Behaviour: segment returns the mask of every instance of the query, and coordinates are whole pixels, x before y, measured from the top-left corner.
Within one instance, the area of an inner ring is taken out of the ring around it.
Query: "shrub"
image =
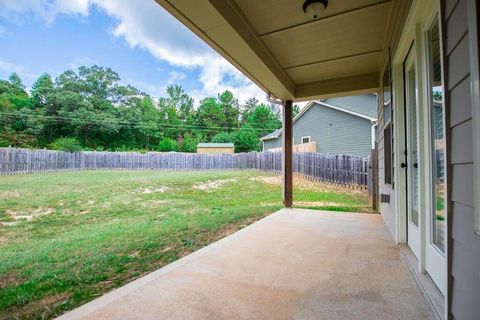
[[[233,143],[235,139],[235,135],[232,133],[224,132],[220,132],[213,137],[212,142],[217,143]]]
[[[166,152],[173,151],[177,151],[177,142],[169,138],[165,138],[161,141],[160,142],[158,147],[158,151]]]
[[[82,146],[79,141],[75,138],[71,137],[63,137],[56,139],[51,145],[51,147],[55,150],[57,150],[69,152],[78,152],[82,150]]]
[[[198,143],[202,141],[203,139],[202,135],[197,135],[195,136],[190,133],[186,133],[183,138],[183,140],[182,144],[177,147],[179,147],[179,151],[192,153],[196,152]]]

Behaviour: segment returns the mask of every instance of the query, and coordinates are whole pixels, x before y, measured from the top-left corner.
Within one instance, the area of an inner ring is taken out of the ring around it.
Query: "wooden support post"
[[[292,121],[292,101],[285,101],[283,105],[282,116],[282,124],[283,130],[282,139],[282,190],[283,202],[286,207],[292,207],[293,200],[293,186],[292,163]]]

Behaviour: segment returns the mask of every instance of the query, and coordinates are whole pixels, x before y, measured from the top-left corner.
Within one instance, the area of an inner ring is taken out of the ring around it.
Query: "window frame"
[[[394,176],[395,174],[395,153],[394,120],[393,88],[392,66],[391,59],[391,53],[390,48],[388,48],[386,58],[382,75],[382,85],[381,89],[382,93],[381,97],[382,103],[382,120],[383,124],[382,128],[383,132],[383,141],[384,145],[383,149],[384,153],[384,184],[389,186],[394,190],[395,180]],[[384,81],[386,77],[385,76],[388,71],[388,86],[390,94],[390,104],[389,109],[390,113],[389,116],[388,121],[385,121],[385,85]],[[387,156],[385,150],[386,143],[385,134],[386,130],[389,130],[389,142],[390,154],[388,157],[388,166],[387,163]],[[389,178],[387,182],[387,167],[389,170]]]
[[[390,121],[389,123],[385,125],[383,129],[384,145],[384,184],[389,185],[393,187],[393,181],[394,181],[393,177],[392,162],[393,164],[392,149],[393,145],[392,144],[392,124]],[[388,144],[388,151],[390,152],[387,152],[387,146],[386,142],[387,140],[387,136],[389,141]],[[387,174],[388,171],[388,176]]]
[[[302,136],[301,139],[301,144],[310,143],[311,141],[311,137],[309,136]],[[308,142],[304,142],[305,137],[306,138],[308,138]]]

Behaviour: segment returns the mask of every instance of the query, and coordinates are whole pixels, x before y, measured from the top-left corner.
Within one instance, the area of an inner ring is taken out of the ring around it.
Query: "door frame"
[[[426,273],[427,247],[430,243],[430,234],[426,233],[433,206],[431,202],[433,189],[432,182],[432,177],[430,125],[429,77],[427,73],[427,47],[426,34],[435,18],[440,20],[440,0],[414,0],[407,17],[396,49],[392,56],[393,100],[395,105],[400,107],[395,108],[394,121],[397,125],[394,133],[396,138],[395,153],[404,157],[395,157],[395,167],[399,168],[395,173],[396,186],[395,191],[396,204],[395,208],[396,226],[396,243],[407,243],[408,216],[407,211],[407,170],[400,169],[400,163],[405,159],[404,151],[406,150],[405,119],[405,94],[403,64],[413,43],[411,50],[415,50],[417,85],[418,89],[417,96],[418,105],[417,120],[419,128],[418,152],[419,168],[419,218],[420,246],[417,272]],[[447,282],[441,279],[439,285],[445,299],[445,306],[448,306]],[[443,268],[446,280],[448,276],[448,240],[445,249]],[[439,23],[440,33],[442,33],[442,24]],[[448,207],[445,212],[448,218]],[[446,219],[448,229],[448,219]]]
[[[404,130],[405,148],[408,152],[403,154],[404,163],[406,164],[405,173],[405,187],[406,227],[406,243],[417,257],[420,257],[422,244],[420,225],[420,203],[418,203],[417,214],[418,214],[417,221],[418,226],[411,223],[409,215],[411,210],[412,176],[413,169],[412,164],[410,142],[411,144],[411,121],[409,117],[412,111],[409,104],[411,97],[407,96],[411,93],[409,89],[410,84],[407,80],[411,68],[414,67],[415,87],[415,91],[417,90],[418,77],[417,70],[418,66],[416,52],[416,43],[413,41],[405,59],[403,65],[404,107]],[[414,109],[416,120],[415,131],[417,154],[418,152],[420,138],[419,134],[420,130],[418,120],[420,111],[418,97],[418,92],[415,92],[415,111]],[[420,171],[417,171],[417,175],[418,184],[417,188],[418,196],[418,200],[420,200],[420,190],[419,186],[420,182]],[[409,231],[414,229],[416,234],[412,235]]]

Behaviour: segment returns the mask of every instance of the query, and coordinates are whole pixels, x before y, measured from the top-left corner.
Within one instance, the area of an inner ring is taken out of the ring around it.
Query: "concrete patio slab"
[[[217,242],[125,286],[111,292],[64,315],[58,319],[425,319],[429,318],[426,305],[409,274],[380,216],[369,214],[331,212],[297,209],[283,209]]]

